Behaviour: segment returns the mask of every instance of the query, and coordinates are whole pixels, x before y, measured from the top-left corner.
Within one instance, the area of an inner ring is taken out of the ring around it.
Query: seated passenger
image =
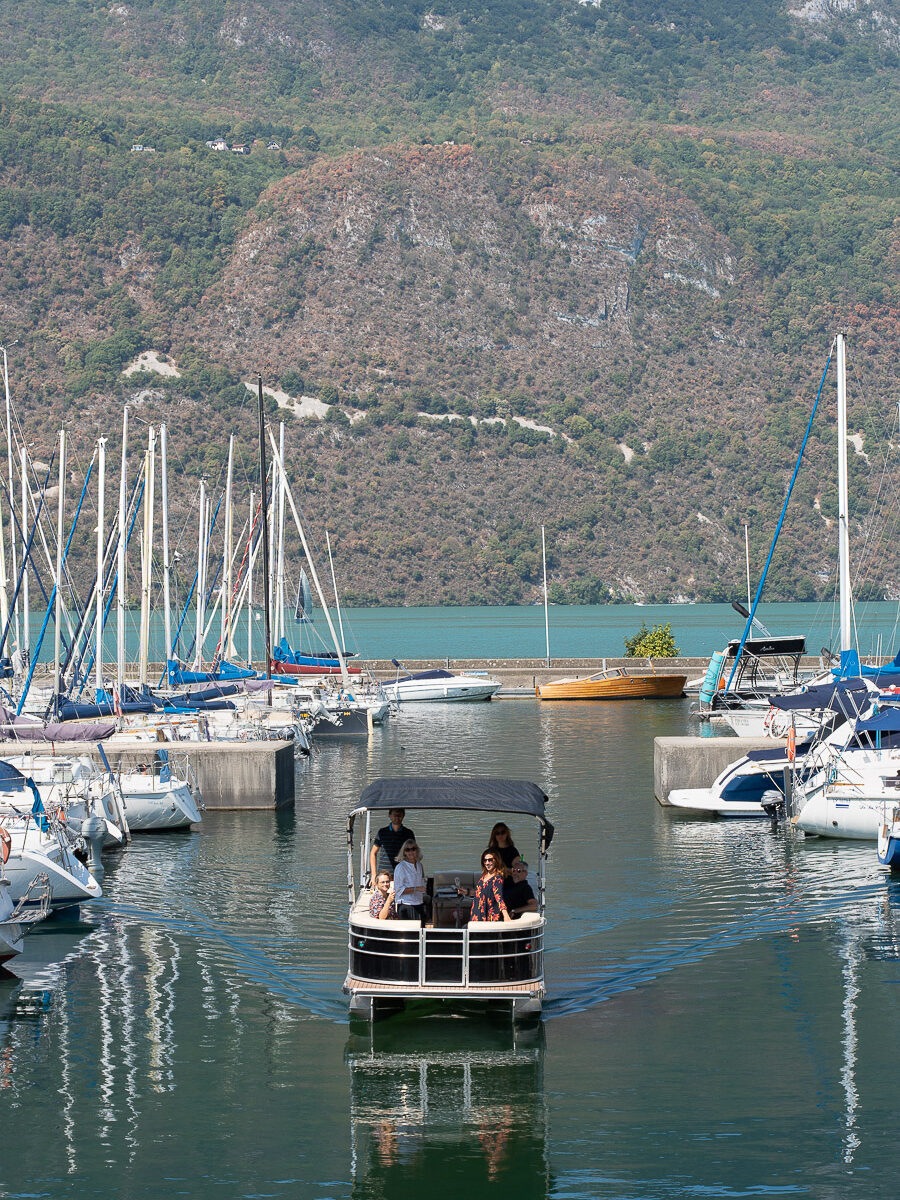
[[[426,881],[419,848],[414,839],[408,839],[400,849],[394,874],[394,890],[398,918],[406,920],[425,920]]]
[[[538,912],[538,905],[533,890],[527,881],[528,871],[528,865],[518,856],[513,862],[511,869],[511,877],[503,881],[503,898],[508,910],[513,918],[519,917],[526,912]]]
[[[513,842],[510,831],[507,825],[501,822],[494,825],[491,831],[489,843],[489,849],[498,853],[500,858],[507,869],[511,868],[513,860],[520,855]]]
[[[370,915],[377,919],[384,920],[397,918],[396,907],[394,901],[394,887],[393,878],[390,872],[382,869],[377,875],[369,907]]]
[[[499,855],[489,848],[483,852],[481,858],[482,874],[474,889],[474,901],[471,913],[471,920],[495,922],[512,920],[503,898],[503,882],[505,867]],[[460,894],[471,894],[469,889],[459,888]]]

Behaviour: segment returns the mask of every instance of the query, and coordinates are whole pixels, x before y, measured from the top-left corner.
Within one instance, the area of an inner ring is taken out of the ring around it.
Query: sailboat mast
[[[248,622],[247,627],[247,665],[252,667],[252,650],[254,617],[253,608],[253,573],[255,558],[255,549],[253,537],[254,533],[255,493],[250,491],[250,513],[249,520],[250,524],[249,539],[249,561],[247,587]]]
[[[265,658],[266,678],[271,675],[272,648],[271,627],[269,523],[268,512],[267,477],[263,390],[261,375],[258,375],[259,462],[260,470],[263,554],[264,602],[265,642]]]
[[[105,539],[104,519],[105,499],[105,455],[106,439],[101,437],[98,442],[99,460],[97,541],[96,556],[96,583],[95,587],[96,611],[96,642],[94,666],[95,670],[95,698],[99,701],[102,688],[103,650],[103,613],[104,595],[103,578]]]
[[[278,525],[275,609],[276,613],[275,636],[282,639],[285,635],[284,596],[284,566],[285,502],[285,480],[282,472],[279,476],[278,507]],[[282,421],[279,426],[279,461],[284,462],[284,425]]]
[[[232,625],[233,557],[233,499],[232,495],[234,436],[230,435],[226,489],[225,533],[225,574],[223,582],[222,626],[220,644],[220,656],[229,659],[233,652]]]
[[[123,407],[123,420],[118,528],[117,567],[117,660],[116,679],[117,695],[121,699],[125,670],[125,627],[126,605],[126,540],[127,498],[126,487],[127,463],[128,406]]]
[[[24,446],[20,448],[21,478],[21,525],[23,570],[22,575],[22,601],[23,635],[22,643],[23,671],[28,669],[30,661],[30,604],[27,550],[27,535],[30,492],[27,475],[27,451]]]
[[[205,615],[206,535],[205,525],[206,511],[206,492],[205,479],[201,478],[200,488],[198,532],[198,552],[196,610],[195,657],[194,661],[195,669],[199,669],[202,659],[202,647]]]
[[[54,690],[56,710],[58,717],[60,694],[62,685],[60,668],[61,664],[62,583],[65,486],[66,476],[66,437],[65,430],[60,430],[59,439],[60,456],[59,461],[59,485],[57,524],[57,543],[55,581],[55,605],[54,622],[55,626],[54,647]]]
[[[148,682],[149,642],[153,539],[155,468],[155,429],[150,425],[148,447],[145,458],[144,518],[142,546],[142,578],[139,661],[139,682],[143,688]]]
[[[543,581],[544,610],[545,620],[546,656],[546,665],[549,669],[551,663],[550,656],[549,622],[548,605],[548,596],[546,562],[545,526],[541,525],[542,547]]]
[[[841,653],[851,650],[851,617],[848,479],[847,444],[846,348],[844,333],[839,333],[836,338],[837,360],[838,484],[839,584],[840,618]]]
[[[160,428],[162,525],[163,549],[164,634],[165,641],[164,652],[164,672],[168,679],[168,661],[172,654],[171,635],[171,607],[168,486],[167,431],[167,427],[164,423]]]
[[[10,540],[11,580],[15,580],[17,576],[16,538],[14,508],[13,447],[10,391],[9,386],[7,353],[4,347],[3,354],[7,455],[8,483],[8,501],[10,508],[10,518],[9,522]],[[21,648],[21,639],[18,604],[16,605],[14,615],[15,641],[17,648]],[[7,582],[4,561],[3,582],[4,599],[6,590]]]
[[[341,649],[343,650],[345,646],[344,633],[342,621],[342,616],[331,549],[329,532],[326,528],[326,541],[331,575],[341,642]]]

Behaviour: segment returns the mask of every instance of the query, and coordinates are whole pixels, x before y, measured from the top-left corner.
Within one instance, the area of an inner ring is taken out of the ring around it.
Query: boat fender
[[[5,864],[8,861],[11,849],[11,838],[9,832],[4,828],[0,828],[0,861]]]
[[[66,814],[61,806],[57,809],[56,816],[57,820],[61,823],[66,823]]]
[[[796,756],[796,733],[794,728],[792,725],[787,734],[787,748],[786,746],[788,760],[793,763]]]

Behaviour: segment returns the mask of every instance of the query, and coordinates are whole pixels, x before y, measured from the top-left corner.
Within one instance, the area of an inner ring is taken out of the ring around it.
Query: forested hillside
[[[116,438],[123,402],[135,402],[138,425],[166,420],[178,471],[177,524],[186,528],[200,475],[218,487],[232,431],[248,487],[253,473],[252,398],[245,385],[259,371],[279,399],[291,472],[316,539],[329,527],[349,597],[359,603],[521,602],[534,598],[539,578],[540,525],[545,523],[557,600],[728,598],[743,591],[743,523],[747,521],[759,570],[835,330],[850,334],[851,467],[858,594],[900,593],[900,559],[892,538],[898,375],[898,5],[754,0],[744,4],[490,0],[486,3],[157,0],[103,4],[85,0],[3,2],[0,68],[0,339],[9,349],[12,388],[35,456],[46,458],[61,420],[73,434],[77,479],[100,432]],[[833,589],[835,486],[832,376],[772,576],[772,598],[824,597]],[[166,356],[174,373],[122,373],[142,350]]]

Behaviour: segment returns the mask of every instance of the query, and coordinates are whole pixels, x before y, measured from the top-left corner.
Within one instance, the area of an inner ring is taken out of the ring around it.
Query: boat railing
[[[369,924],[351,920],[348,945],[350,973],[356,980],[378,983],[396,983],[413,987],[430,987],[443,984],[462,987],[540,982],[543,976],[543,920],[524,923],[473,923],[460,928],[420,926],[412,922],[382,922]]]

